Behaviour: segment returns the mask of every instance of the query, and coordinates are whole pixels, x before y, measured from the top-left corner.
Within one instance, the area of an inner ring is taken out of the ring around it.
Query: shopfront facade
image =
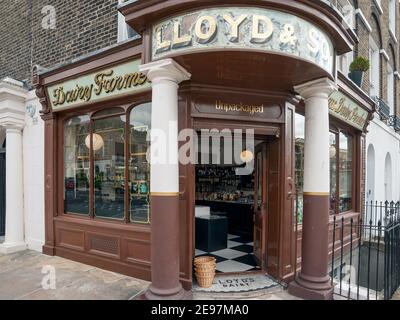
[[[363,201],[365,133],[373,111],[373,103],[352,84],[336,73],[336,56],[351,50],[354,40],[337,15],[320,4],[305,1],[223,1],[213,6],[207,1],[142,1],[128,2],[120,8],[130,26],[139,31],[142,37],[113,47],[52,70],[35,69],[33,81],[42,106],[45,135],[45,254],[61,256],[152,281],[145,297],[150,299],[187,297],[192,286],[196,231],[196,205],[204,191],[198,184],[196,163],[182,161],[179,150],[195,145],[186,132],[251,132],[257,145],[254,151],[254,195],[251,209],[254,213],[253,236],[254,253],[259,263],[259,270],[288,283],[292,293],[307,298],[331,298],[332,292],[328,270],[329,247],[328,242],[330,217],[335,214],[349,218],[361,215]],[[164,145],[167,161],[154,161],[154,145]],[[163,132],[165,140],[160,144],[154,132]],[[296,232],[299,219],[301,232]]]

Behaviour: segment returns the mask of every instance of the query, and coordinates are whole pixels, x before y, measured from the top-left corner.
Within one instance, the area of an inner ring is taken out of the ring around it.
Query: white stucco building
[[[0,246],[0,253],[8,253],[27,248],[41,252],[44,240],[44,147],[43,122],[39,116],[40,105],[33,89],[29,91],[25,88],[23,83],[10,78],[6,78],[0,81],[0,146],[5,145],[5,171],[0,173],[5,182],[5,205],[5,236],[1,238],[3,242]]]

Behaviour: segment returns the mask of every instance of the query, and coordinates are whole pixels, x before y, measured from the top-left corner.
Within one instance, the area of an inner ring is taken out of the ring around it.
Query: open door
[[[265,270],[266,263],[265,254],[265,227],[267,211],[267,190],[266,186],[268,185],[267,180],[267,143],[265,142],[256,147],[255,156],[255,173],[254,181],[255,185],[254,206],[254,255],[257,262],[261,269]]]

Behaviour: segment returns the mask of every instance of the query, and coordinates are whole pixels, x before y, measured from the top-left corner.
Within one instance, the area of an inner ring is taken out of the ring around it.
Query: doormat
[[[213,285],[209,288],[203,288],[194,283],[193,290],[199,292],[213,292],[218,293],[241,292],[247,292],[260,290],[267,289],[278,286],[280,285],[278,283],[267,276],[262,274],[257,274],[253,275],[218,275],[214,278]]]

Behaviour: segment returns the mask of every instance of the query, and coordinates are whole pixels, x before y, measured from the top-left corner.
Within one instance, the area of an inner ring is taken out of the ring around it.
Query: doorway
[[[205,141],[199,140],[197,164],[195,168],[195,256],[212,256],[216,258],[216,270],[218,274],[229,273],[238,273],[266,271],[267,262],[266,253],[266,238],[268,183],[268,139],[263,137],[257,137],[254,142],[253,147],[249,149],[244,140],[241,144],[242,148],[233,148],[233,163],[227,163],[225,145],[221,142],[220,148],[210,148],[211,152],[207,155],[202,151],[201,145]],[[203,162],[204,158],[209,161]]]

